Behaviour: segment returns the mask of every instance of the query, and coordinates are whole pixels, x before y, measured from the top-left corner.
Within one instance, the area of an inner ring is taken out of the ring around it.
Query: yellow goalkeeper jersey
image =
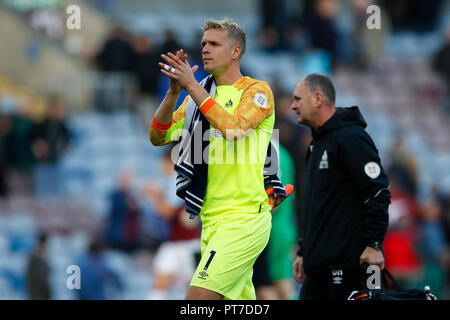
[[[265,191],[263,173],[265,159],[275,120],[273,95],[269,86],[266,82],[253,79],[249,77],[242,77],[232,85],[217,86],[214,98],[204,102],[199,108],[210,124],[210,140],[208,154],[208,169],[207,186],[201,211],[201,216],[203,227],[213,224],[221,219],[225,215],[258,212],[268,207],[268,198]],[[154,144],[161,145],[178,140],[181,135],[181,130],[184,124],[184,116],[189,95],[178,110],[174,112],[172,123],[161,125],[153,122],[150,131],[151,139]]]

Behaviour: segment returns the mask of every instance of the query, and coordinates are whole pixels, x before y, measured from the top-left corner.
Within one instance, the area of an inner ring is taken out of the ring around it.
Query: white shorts
[[[195,272],[196,267],[195,254],[200,252],[200,239],[193,239],[195,240],[180,241],[166,242],[161,245],[155,255],[154,260],[154,272],[162,274],[170,274],[185,279],[190,280]]]

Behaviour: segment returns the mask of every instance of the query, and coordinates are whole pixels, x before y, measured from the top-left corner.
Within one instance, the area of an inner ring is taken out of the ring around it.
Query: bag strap
[[[388,283],[387,279],[389,279],[391,281],[393,285],[393,289],[397,290],[401,290],[403,289],[401,285],[399,283],[393,276],[385,267],[382,271],[382,285],[383,283],[383,278],[384,280],[384,284],[385,288],[388,288]]]

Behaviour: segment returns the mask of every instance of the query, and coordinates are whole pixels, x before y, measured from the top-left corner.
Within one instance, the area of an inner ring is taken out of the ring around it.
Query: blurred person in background
[[[201,43],[203,36],[203,32],[200,30],[195,33],[194,39],[191,44],[190,47],[187,52],[188,55],[192,64],[200,64],[202,61],[202,48],[197,44]],[[201,65],[198,66],[201,67]]]
[[[76,291],[79,300],[97,300],[118,299],[124,288],[124,284],[119,276],[107,263],[103,255],[103,247],[101,242],[95,239],[90,242],[88,251],[86,255],[80,258],[77,264],[80,267],[81,277],[80,289]]]
[[[446,242],[448,247],[450,247],[450,193],[448,192],[442,191],[440,194],[440,202],[442,206],[443,210],[442,217],[442,223],[445,231],[446,237]]]
[[[132,172],[124,171],[119,174],[119,182],[117,188],[113,190],[110,196],[110,210],[106,221],[105,234],[104,233],[106,244],[113,248],[119,249],[128,252],[134,251],[136,249],[140,246],[140,229],[141,211],[133,190],[133,177]]]
[[[106,72],[129,72],[132,70],[133,50],[131,42],[131,35],[124,27],[117,25],[112,29],[110,34],[97,54],[94,61],[99,69]]]
[[[388,154],[389,166],[387,172],[390,177],[395,177],[401,190],[413,197],[416,195],[419,175],[419,169],[416,161],[413,155],[405,148],[402,133],[397,132],[394,137],[393,142]]]
[[[27,295],[29,299],[36,300],[47,300],[51,298],[51,290],[49,280],[50,272],[50,268],[46,258],[47,242],[47,235],[44,233],[39,233],[38,239],[35,250],[29,258],[26,271]]]
[[[440,75],[444,83],[445,91],[446,89],[445,96],[445,100],[443,104],[447,111],[450,112],[450,25],[445,30],[444,40],[438,51],[434,55],[432,58],[431,63],[433,70]]]
[[[6,138],[8,133],[11,129],[11,120],[8,115],[4,114],[0,110],[0,198],[6,197],[9,191],[7,182],[8,164],[7,143]]]
[[[350,33],[351,39],[351,61],[348,61],[354,66],[362,71],[379,70],[383,65],[385,53],[385,46],[386,38],[389,32],[390,28],[389,22],[385,15],[381,14],[381,29],[372,30],[367,28],[367,18],[368,20],[367,8],[374,3],[370,0],[352,0],[351,3],[353,28]]]
[[[308,129],[303,126],[299,126],[294,116],[293,118],[291,107],[292,97],[283,92],[276,101],[276,118],[274,127],[279,130],[279,140],[281,145],[288,151],[291,158],[294,159],[306,159],[306,152],[311,139],[311,135]],[[295,177],[295,201],[296,222],[298,225],[298,215],[300,208],[300,201],[303,188],[303,179],[305,171],[305,166],[303,161],[294,161],[295,171],[294,169]]]
[[[163,31],[163,40],[161,45],[159,49],[159,54],[166,54],[169,52],[173,53],[177,51],[178,49],[182,47],[180,43],[177,39],[174,30],[168,28]]]
[[[421,208],[415,197],[409,194],[403,190],[397,176],[389,175],[390,182],[391,202],[389,209],[389,225],[383,245],[383,252],[385,256],[385,264],[387,269],[394,275],[401,285],[407,288],[413,288],[418,280],[423,266],[421,257],[417,247],[417,243],[419,239],[419,232],[418,223],[421,213]]]
[[[430,1],[426,0],[379,0],[378,3],[382,6],[382,10],[387,13],[391,21],[394,32],[411,31],[421,33],[432,31],[438,23],[439,14],[445,1],[439,0]]]
[[[338,7],[338,3],[334,0],[318,0],[314,2],[313,8],[308,9],[307,7],[304,13],[309,32],[310,46],[313,50],[321,49],[331,56],[332,65],[334,65],[337,58],[337,41],[338,33],[336,25],[336,18]]]
[[[303,54],[308,47],[308,41],[306,31],[304,26],[297,21],[293,20],[286,25],[285,30],[285,36],[288,50],[295,54]]]
[[[286,94],[282,94],[276,101],[277,102],[275,127],[279,130],[279,136],[280,142],[286,149],[293,158],[301,158],[302,149],[302,145],[301,138],[305,135],[309,135],[308,131],[303,126],[299,126],[296,122],[294,117],[292,117],[290,106],[292,102],[292,97]]]
[[[34,170],[34,189],[35,195],[39,197],[52,195],[55,196],[62,195],[62,186],[61,175],[59,167],[59,161],[62,156],[70,144],[70,133],[67,127],[63,102],[59,97],[53,97],[50,102],[49,109],[43,121],[37,124],[34,130],[32,147],[34,155],[36,159],[36,164]]]
[[[441,202],[443,210],[442,217],[442,222],[446,237],[446,244],[447,248],[450,248],[450,194],[448,191],[447,193],[443,192],[441,195]],[[450,264],[447,264],[446,270],[447,276],[447,278],[445,282],[444,294],[446,298],[446,299],[450,299],[450,272],[447,271],[450,270]]]
[[[328,76],[342,57],[337,44],[339,34],[336,21],[338,8],[337,2],[333,0],[308,0],[301,3],[303,8],[299,14],[301,18],[297,25],[302,28],[301,33],[303,33],[299,39],[304,38],[303,42],[301,56],[298,66],[297,75],[303,77],[313,73],[322,73]]]
[[[271,236],[267,248],[268,252],[269,272],[270,279],[273,284],[278,299],[284,300],[289,299],[293,299],[295,294],[295,281],[292,272],[292,266],[295,256],[294,247],[296,247],[297,232],[295,221],[295,197],[290,197],[284,201],[274,212],[272,216],[272,223]],[[281,145],[279,145],[280,173],[280,177],[284,185],[290,184],[295,186],[295,169],[293,160],[286,149]]]
[[[255,262],[253,280],[256,292],[257,299],[264,300],[281,300],[294,299],[296,294],[295,289],[295,281],[292,272],[292,265],[294,260],[295,252],[293,251],[296,246],[297,233],[294,214],[295,210],[295,199],[292,197],[287,199],[278,207],[272,212],[272,225],[271,234],[268,245],[263,251]],[[285,185],[289,184],[293,184],[295,177],[293,160],[285,148],[279,144],[280,173],[280,177]]]
[[[253,274],[252,279],[255,290],[257,300],[280,300],[277,293],[270,278],[269,271],[270,265],[268,259],[268,248],[267,245],[256,260],[253,269]]]
[[[442,222],[443,207],[439,201],[439,196],[435,188],[430,198],[424,205],[419,225],[421,235],[417,244],[424,266],[422,275],[418,285],[419,289],[425,286],[429,286],[438,299],[444,298],[444,287],[450,265],[450,252],[446,242],[446,236]]]
[[[32,118],[32,105],[30,101],[24,101],[19,107],[18,113],[12,115],[12,124],[8,133],[6,136],[6,145],[8,161],[11,170],[9,176],[9,184],[11,189],[11,193],[18,195],[31,195],[33,188],[32,174],[35,163],[35,158],[32,151],[32,143],[35,126],[35,122]]]
[[[95,106],[101,111],[106,112],[110,112],[119,108],[123,108],[125,104],[124,98],[126,95],[124,83],[133,69],[133,63],[134,55],[132,43],[132,34],[122,26],[115,26],[94,59],[94,63],[100,71],[105,72],[101,76],[101,85],[97,89],[95,93]]]
[[[153,113],[156,107],[156,96],[158,88],[158,80],[160,75],[157,63],[159,56],[156,50],[152,39],[144,34],[136,35],[133,39],[133,47],[132,72],[137,79],[138,90],[137,103],[137,110],[141,117],[141,119],[149,119]]]
[[[265,49],[269,52],[275,52],[286,48],[285,27],[287,22],[286,11],[286,0],[262,0],[260,8],[261,8],[261,12],[263,27],[260,33],[260,39]]]
[[[145,192],[153,201],[156,210],[159,215],[170,223],[170,229],[168,239],[160,245],[154,257],[154,282],[148,296],[148,300],[161,300],[166,299],[169,291],[172,287],[178,283],[187,287],[195,271],[196,263],[198,263],[200,252],[200,221],[197,219],[189,219],[189,215],[185,211],[184,201],[176,195],[176,173],[174,169],[171,154],[172,149],[168,148],[165,153],[162,160],[161,167],[164,178],[163,184],[160,189],[152,184],[146,185]]]

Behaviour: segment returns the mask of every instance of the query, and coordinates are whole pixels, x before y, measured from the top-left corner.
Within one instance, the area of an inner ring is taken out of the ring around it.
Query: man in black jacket
[[[299,82],[294,91],[294,101],[291,107],[298,115],[298,122],[311,127],[313,139],[307,154],[306,171],[303,197],[301,203],[299,249],[293,267],[294,276],[298,282],[303,284],[299,299],[346,299],[353,290],[361,289],[364,274],[359,264],[366,263],[384,268],[384,258],[382,252],[382,245],[388,224],[388,207],[390,203],[390,193],[388,189],[388,179],[382,167],[376,146],[365,130],[366,124],[357,107],[345,108],[335,108],[335,90],[330,78],[320,74],[310,74]]]

